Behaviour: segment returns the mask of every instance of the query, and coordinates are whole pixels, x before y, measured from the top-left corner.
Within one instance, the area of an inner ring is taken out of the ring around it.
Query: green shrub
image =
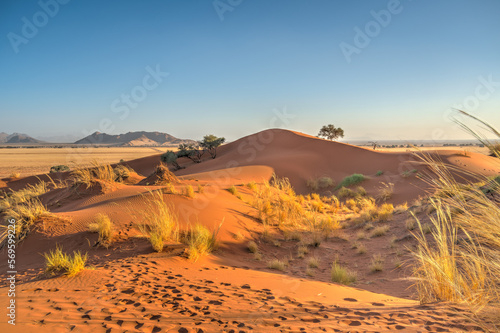
[[[55,165],[57,166],[52,166],[50,169],[50,173],[63,172],[71,171],[70,170],[70,168],[68,166],[64,165]]]
[[[337,187],[337,188],[346,187],[352,186],[362,182],[367,179],[367,177],[361,174],[353,174],[351,175],[346,177],[341,181]]]

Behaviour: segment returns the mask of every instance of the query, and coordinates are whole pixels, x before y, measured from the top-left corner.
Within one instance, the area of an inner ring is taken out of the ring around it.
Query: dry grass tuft
[[[275,259],[273,259],[268,262],[268,268],[277,270],[281,271],[285,271],[288,264],[287,261],[283,260]]]
[[[394,192],[394,184],[392,183],[388,183],[382,182],[382,187],[379,188],[379,193],[378,191],[377,199],[381,201],[386,201],[391,198]]]
[[[187,185],[187,186],[183,188],[183,195],[189,198],[193,198],[195,197],[195,193],[194,189],[191,185]]]
[[[309,268],[318,268],[319,266],[320,261],[319,260],[317,257],[311,257],[307,260],[307,264]]]
[[[165,241],[179,242],[179,231],[177,217],[166,204],[161,193],[157,191],[149,193],[149,197],[147,196],[144,197],[144,209],[139,217],[144,221],[144,224],[139,225],[139,228],[144,235],[148,236],[154,251],[161,252],[163,249]]]
[[[252,253],[256,253],[259,252],[259,249],[257,244],[253,241],[249,241],[247,245],[248,250]]]
[[[107,248],[111,245],[114,229],[113,224],[109,217],[105,214],[98,214],[95,219],[94,223],[89,224],[89,231],[95,230],[99,235],[97,244],[102,245]]]
[[[387,225],[383,226],[380,226],[375,228],[372,232],[371,236],[374,237],[380,237],[384,235],[389,231],[390,227]]]
[[[85,269],[87,258],[87,254],[82,255],[79,251],[74,252],[73,257],[69,256],[63,252],[61,247],[57,246],[55,250],[51,251],[48,253],[43,254],[45,261],[45,272],[52,275],[56,274],[63,273],[70,277],[76,275]]]
[[[379,272],[383,270],[383,266],[384,260],[380,254],[374,254],[371,261],[370,268],[371,272]]]
[[[464,170],[458,170],[432,158],[424,155],[422,159],[435,175],[427,181],[434,186],[438,194],[429,200],[435,212],[430,217],[432,227],[424,227],[417,218],[418,231],[415,235],[419,243],[418,247],[413,253],[417,261],[414,269],[415,283],[421,303],[445,300],[468,305],[476,317],[479,323],[492,322],[496,325],[500,324],[498,317],[485,319],[488,308],[500,305],[500,205],[494,198],[500,196],[500,191],[497,187],[489,193],[484,193],[480,186],[472,183],[462,184],[457,182],[455,175]],[[483,178],[483,183],[489,181]]]
[[[338,262],[337,260],[333,262],[331,270],[331,279],[333,282],[340,283],[345,285],[349,285],[355,282],[357,278],[357,277],[356,273],[351,271],[346,268],[342,267]]]
[[[92,167],[88,168],[80,168],[75,170],[71,172],[71,179],[74,185],[85,185],[87,189],[98,180],[103,181],[110,183],[114,183],[117,177],[111,165],[107,164],[102,165],[95,161],[92,162]]]
[[[183,242],[188,245],[188,256],[190,260],[196,261],[202,256],[211,253],[217,249],[218,245],[217,236],[220,229],[221,225],[217,228],[211,231],[206,227],[200,224],[196,224],[195,226],[191,228],[183,237]]]

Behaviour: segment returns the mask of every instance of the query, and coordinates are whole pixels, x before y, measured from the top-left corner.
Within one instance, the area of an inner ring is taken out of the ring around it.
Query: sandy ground
[[[164,152],[173,148],[159,147],[102,147],[96,148],[92,147],[84,148],[72,148],[68,147],[58,148],[4,148],[0,147],[0,178],[8,177],[13,173],[20,173],[21,177],[48,172],[53,165],[66,165],[70,167],[77,165],[85,165],[90,163],[95,160],[101,163],[118,163],[121,159],[125,160],[129,160]]]
[[[380,152],[340,143],[327,141],[299,133],[283,130],[268,130],[241,139],[219,148],[216,159],[205,156],[201,164],[179,158],[179,163],[186,168],[176,172],[182,181],[175,186],[179,192],[189,184],[197,190],[194,198],[168,193],[162,197],[179,218],[181,229],[198,222],[210,228],[221,226],[218,236],[221,246],[215,253],[196,262],[188,261],[181,247],[171,246],[166,252],[156,253],[138,230],[150,191],[162,190],[165,186],[150,184],[152,171],[159,162],[159,154],[126,162],[138,173],[127,183],[85,189],[68,187],[51,190],[39,198],[58,219],[38,221],[37,227],[17,248],[16,304],[18,331],[66,332],[295,332],[332,331],[348,332],[369,331],[385,332],[394,331],[412,332],[481,331],[479,327],[465,319],[466,310],[446,303],[420,305],[410,282],[412,258],[409,252],[416,244],[405,224],[407,212],[396,214],[390,221],[373,223],[388,227],[388,233],[379,237],[360,237],[359,229],[349,228],[326,236],[302,258],[296,254],[301,243],[307,243],[312,234],[304,233],[301,241],[289,239],[275,227],[268,231],[256,218],[256,211],[249,203],[255,194],[244,184],[269,180],[274,172],[280,177],[288,177],[298,193],[311,193],[305,182],[311,178],[327,176],[337,181],[355,172],[370,176],[363,184],[370,195],[375,195],[383,182],[394,183],[394,192],[389,201],[395,204],[412,202],[429,191],[428,184],[415,175],[428,171],[418,158],[407,152]],[[41,254],[54,249],[57,243],[68,253],[77,250],[89,253],[89,268],[74,278],[48,276],[43,273],[44,263]],[[453,150],[440,150],[434,154],[441,160],[464,170],[490,176],[500,174],[499,160],[484,155]],[[88,232],[88,226],[100,212],[107,214],[115,225],[116,240],[108,249],[94,246],[98,235]],[[334,259],[357,274],[357,281],[350,287],[330,282],[330,268]],[[4,248],[0,253],[0,308],[5,309],[9,301],[7,279],[7,254]],[[0,183],[2,190],[19,189],[47,178],[43,174],[16,180],[5,178]],[[273,259],[287,259],[288,265],[283,271],[268,269],[267,262]],[[383,258],[383,270],[374,272],[368,267],[374,254]],[[246,246],[251,239],[258,244],[262,257],[258,261]],[[0,324],[1,332],[16,332],[3,318]],[[359,253],[352,247],[356,241],[366,246],[366,253]],[[226,190],[233,184],[241,194],[240,199]],[[319,260],[318,268],[307,267],[311,256]],[[68,179],[68,173],[59,173],[52,176],[63,181]],[[335,194],[334,187],[321,190],[322,195]],[[416,173],[404,173],[415,168]]]

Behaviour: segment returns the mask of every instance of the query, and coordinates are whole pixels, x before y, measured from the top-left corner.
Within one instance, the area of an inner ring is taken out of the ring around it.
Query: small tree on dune
[[[178,158],[177,154],[170,150],[165,153],[161,155],[161,161],[167,164],[171,164],[174,166],[175,170],[183,169],[185,167],[181,167],[177,162],[177,158]]]
[[[199,145],[203,148],[208,151],[212,158],[215,159],[216,157],[216,149],[225,142],[225,138],[224,137],[220,137],[220,138],[210,134],[211,135],[205,135],[202,141],[199,141]]]
[[[204,153],[204,150],[198,148],[200,147],[198,146],[183,144],[178,145],[177,157],[186,157],[190,159],[194,162],[196,163],[200,163],[201,162],[201,158]]]
[[[318,134],[318,137],[323,137],[329,140],[334,140],[340,137],[344,137],[344,131],[341,127],[337,128],[334,125],[330,124],[326,125],[321,128]]]

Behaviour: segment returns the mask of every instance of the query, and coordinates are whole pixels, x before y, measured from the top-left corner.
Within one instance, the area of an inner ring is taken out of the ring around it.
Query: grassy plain
[[[165,147],[100,147],[96,148],[92,147],[73,148],[69,147],[57,148],[4,148],[0,147],[0,178],[8,177],[13,173],[20,173],[20,177],[43,173],[48,173],[52,166],[63,164],[69,166],[72,170],[75,165],[85,165],[90,164],[94,160],[100,163],[118,163],[121,159],[129,160],[162,153],[173,148]]]

